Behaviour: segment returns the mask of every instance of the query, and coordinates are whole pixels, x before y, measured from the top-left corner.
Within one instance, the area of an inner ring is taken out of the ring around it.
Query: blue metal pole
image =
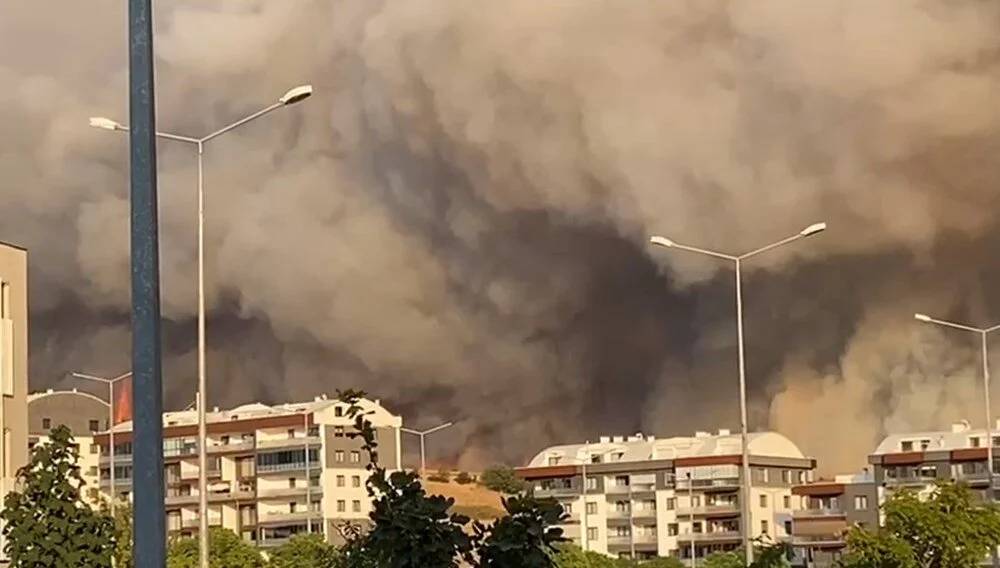
[[[156,157],[154,81],[151,0],[129,0],[129,35],[131,242],[133,376],[133,425],[134,557],[137,568],[163,568],[165,564],[165,524],[162,433],[162,396]]]

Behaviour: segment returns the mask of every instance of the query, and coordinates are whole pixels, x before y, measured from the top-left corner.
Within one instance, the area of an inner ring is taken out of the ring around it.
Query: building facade
[[[339,541],[345,525],[366,526],[371,504],[365,488],[368,460],[360,439],[352,436],[353,420],[347,416],[347,404],[322,397],[310,402],[269,406],[256,403],[208,413],[208,525],[226,527],[259,546],[279,545],[297,533],[310,532],[322,534],[331,542]],[[199,523],[197,412],[189,411],[164,413],[164,459],[166,491],[167,530],[170,536],[195,536]],[[390,413],[376,401],[364,400],[358,402],[376,431],[380,464],[390,471],[400,468],[400,438],[401,418]],[[131,421],[115,426],[115,493],[121,498],[132,498],[132,442]],[[100,449],[100,488],[105,495],[111,495],[110,470],[111,464],[107,432],[96,436]]]
[[[18,469],[28,462],[27,434],[28,345],[27,266],[27,253],[24,249],[0,242],[0,504],[13,486]],[[0,552],[4,549],[0,536]]]
[[[793,565],[820,568],[831,568],[837,565],[845,548],[845,534],[853,526],[872,528],[879,526],[880,493],[871,473],[867,471],[860,474],[836,476],[833,480],[825,480],[793,487],[793,503],[799,507],[792,514],[792,543],[794,554]]]
[[[100,449],[93,439],[98,432],[106,431],[109,426],[108,403],[96,396],[75,390],[69,391],[59,391],[49,390],[28,395],[28,445],[29,449],[38,444],[47,442],[51,430],[61,425],[68,427],[79,449],[80,459],[78,463],[84,484],[82,491],[85,497],[93,502],[97,502],[99,493],[99,483]]]
[[[741,438],[724,430],[716,434],[700,432],[693,437],[657,438],[644,436],[605,437],[594,443],[550,447],[540,452],[517,474],[527,482],[536,496],[557,498],[570,517],[562,527],[566,537],[584,549],[618,557],[647,558],[658,556],[675,556],[690,564],[693,557],[699,561],[713,552],[739,550],[745,528],[741,524]],[[749,537],[784,541],[792,532],[793,486],[810,481],[816,461],[806,457],[790,440],[774,432],[749,434],[751,476]]]

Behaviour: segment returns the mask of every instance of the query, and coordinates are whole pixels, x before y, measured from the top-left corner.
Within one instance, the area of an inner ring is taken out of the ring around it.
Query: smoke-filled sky
[[[292,85],[313,83],[314,97],[211,142],[206,153],[210,405],[300,399],[346,387],[365,388],[416,427],[460,421],[431,445],[437,456],[470,468],[499,460],[521,463],[546,444],[641,431],[662,436],[738,425],[733,277],[726,264],[646,245],[650,233],[730,252],[750,250],[825,219],[830,231],[748,262],[745,283],[748,373],[752,427],[777,429],[795,440],[829,472],[858,468],[885,431],[938,427],[962,416],[982,425],[977,338],[917,325],[914,310],[984,325],[1000,320],[997,205],[1000,194],[1000,4],[989,0],[816,0],[623,2],[610,0],[429,0],[182,0],[156,3],[157,106],[160,129],[199,136],[268,104]],[[0,239],[26,245],[31,252],[32,387],[68,386],[67,371],[121,372],[129,363],[127,138],[87,127],[88,116],[127,117],[126,17],[120,1],[61,2],[56,6],[6,1],[0,21]],[[195,160],[189,146],[160,143],[161,258],[167,403],[176,408],[192,400],[195,377]]]

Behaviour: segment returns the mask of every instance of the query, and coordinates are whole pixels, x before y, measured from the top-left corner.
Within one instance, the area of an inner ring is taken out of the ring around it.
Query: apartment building
[[[226,527],[259,546],[279,545],[298,532],[322,533],[331,542],[339,541],[344,524],[366,526],[371,504],[365,488],[367,459],[360,439],[351,436],[354,421],[346,415],[347,405],[321,396],[310,402],[269,406],[258,403],[208,412],[208,525]],[[199,518],[197,412],[193,410],[164,414],[164,448],[167,524],[169,535],[192,536],[198,532]],[[378,440],[380,463],[390,471],[401,467],[400,438],[401,418],[390,413],[377,401],[363,400],[358,403],[372,423]],[[132,423],[124,422],[115,426],[115,493],[127,499],[132,495]],[[107,432],[95,437],[101,447],[100,483],[103,493],[110,494],[110,461]]]
[[[699,432],[692,437],[657,439],[651,436],[603,437],[598,442],[550,447],[540,452],[517,474],[528,482],[536,496],[557,498],[570,516],[562,527],[566,537],[585,549],[619,557],[644,558],[673,555],[690,564],[692,557],[699,560],[714,552],[740,549],[744,529],[741,525],[741,438],[723,429],[715,434]],[[806,456],[787,438],[771,431],[749,434],[751,476],[749,537],[754,538],[786,539],[792,532],[793,486],[809,482],[816,462]]]
[[[992,440],[988,440],[986,429],[973,429],[966,420],[952,424],[950,430],[895,434],[889,435],[880,443],[868,459],[873,471],[875,483],[888,495],[901,488],[908,488],[923,493],[931,491],[936,480],[947,480],[964,482],[982,498],[988,498],[990,478],[987,472],[987,443],[992,443],[994,450],[993,473],[1000,472],[1000,428],[993,430]]]
[[[845,548],[845,533],[853,526],[873,528],[879,526],[879,491],[872,474],[867,470],[859,474],[835,476],[833,480],[823,480],[792,487],[793,505],[797,507],[792,514],[792,544],[794,552],[793,566],[800,566],[812,568],[831,568],[836,566]]]
[[[79,465],[84,484],[82,489],[85,496],[96,503],[99,488],[100,447],[93,441],[96,433],[108,430],[109,424],[108,403],[91,394],[75,390],[67,391],[56,391],[50,389],[44,392],[28,394],[28,445],[29,449],[40,443],[48,442],[50,430],[62,425],[69,428],[79,449],[80,460]]]
[[[28,461],[27,432],[28,346],[27,266],[27,250],[0,242],[0,504],[14,484],[17,471]],[[0,560],[2,560],[3,540],[0,536]]]

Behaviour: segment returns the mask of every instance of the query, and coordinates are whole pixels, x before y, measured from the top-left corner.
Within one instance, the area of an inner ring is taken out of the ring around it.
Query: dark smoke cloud
[[[984,322],[1000,314],[989,284],[1000,276],[993,254],[1000,238],[993,216],[998,196],[1000,4],[978,0],[824,1],[622,3],[604,0],[479,2],[444,0],[428,2],[215,0],[157,5],[158,115],[161,129],[198,135],[254,110],[293,85],[312,81],[316,97],[212,143],[207,153],[210,402],[222,406],[253,400],[277,402],[357,385],[381,397],[416,427],[460,418],[435,446],[441,457],[473,466],[497,459],[522,460],[547,443],[642,430],[662,435],[737,425],[732,274],[712,261],[646,247],[649,233],[734,252],[757,247],[825,218],[830,233],[754,260],[746,281],[751,422],[783,431],[833,469],[856,467],[882,432],[978,416],[975,346],[961,337],[915,326],[910,315],[917,310]],[[61,3],[56,17],[25,0],[12,0],[0,21],[0,173],[0,238],[28,245],[32,255],[32,381],[35,389],[61,383],[70,369],[113,373],[128,365],[127,167],[124,137],[86,128],[87,116],[126,117],[125,16],[120,2]],[[176,408],[191,401],[194,379],[194,162],[188,148],[164,143],[159,147],[167,399]]]

